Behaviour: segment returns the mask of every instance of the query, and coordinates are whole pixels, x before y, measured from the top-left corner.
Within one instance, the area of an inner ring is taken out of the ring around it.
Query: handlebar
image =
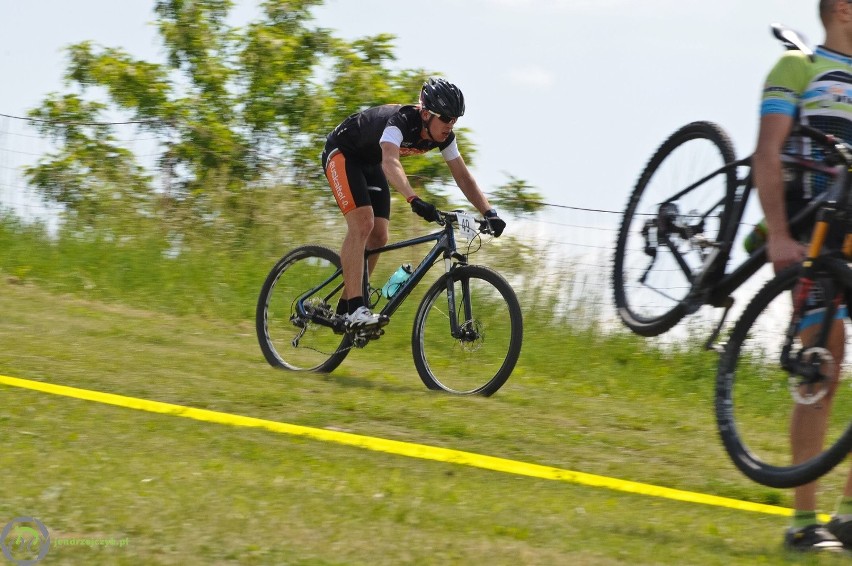
[[[824,132],[820,130],[804,124],[798,124],[791,133],[805,136],[812,139],[827,149],[829,153],[826,157],[827,164],[834,160],[836,164],[844,164],[847,168],[852,168],[852,146],[836,136]]]
[[[438,210],[438,218],[435,222],[443,227],[448,223],[453,224],[457,224],[458,220],[458,213],[463,213],[464,211],[457,210],[451,211],[444,211]],[[477,224],[477,229],[479,233],[491,234],[493,233],[487,220],[483,218],[474,218],[474,220]]]
[[[824,145],[833,147],[839,143],[843,143],[838,138],[822,131],[807,125],[799,124],[794,132],[808,137],[815,140]]]

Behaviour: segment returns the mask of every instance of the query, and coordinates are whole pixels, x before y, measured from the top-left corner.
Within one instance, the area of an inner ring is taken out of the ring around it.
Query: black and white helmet
[[[463,116],[465,111],[464,97],[459,88],[442,78],[429,78],[424,84],[421,90],[420,101],[422,107],[427,110],[440,115],[453,118],[457,118]]]

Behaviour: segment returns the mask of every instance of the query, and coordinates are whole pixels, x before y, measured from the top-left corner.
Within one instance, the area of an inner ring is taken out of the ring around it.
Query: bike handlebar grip
[[[799,132],[818,141],[827,145],[833,145],[839,142],[837,138],[822,131],[807,125],[801,124],[798,127]]]

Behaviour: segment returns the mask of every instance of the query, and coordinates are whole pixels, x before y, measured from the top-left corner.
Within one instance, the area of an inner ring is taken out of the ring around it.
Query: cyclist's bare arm
[[[766,220],[768,234],[767,251],[768,257],[777,271],[803,259],[805,255],[805,247],[792,237],[789,227],[785,203],[783,169],[781,154],[784,144],[794,125],[794,118],[781,114],[768,114],[761,117],[757,146],[752,159],[752,169],[755,183]]]
[[[404,196],[407,201],[415,196],[415,192],[411,187],[401,163],[398,146],[389,142],[381,142],[380,144],[382,151],[382,169],[390,185]]]
[[[489,202],[479,187],[466,165],[462,157],[459,156],[447,162],[447,164],[456,183],[470,203],[483,215],[492,208]]]

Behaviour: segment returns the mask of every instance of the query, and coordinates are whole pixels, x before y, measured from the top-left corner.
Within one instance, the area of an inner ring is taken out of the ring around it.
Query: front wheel
[[[508,282],[496,272],[484,266],[462,266],[444,275],[429,288],[417,310],[412,336],[412,346],[415,365],[422,381],[428,388],[463,395],[479,394],[485,396],[492,395],[504,384],[512,372],[520,354],[523,332],[522,312],[517,297]]]
[[[843,375],[844,338],[849,335],[850,320],[841,306],[833,316],[823,311],[812,311],[804,326],[793,322],[792,291],[799,291],[801,270],[797,266],[783,272],[766,284],[749,304],[734,328],[720,360],[716,384],[715,406],[718,429],[725,449],[735,465],[750,479],[770,487],[789,488],[809,483],[831,470],[847,456],[852,446],[852,427],[848,424],[852,411],[852,391],[849,384],[838,384]],[[844,298],[851,289],[824,270],[819,270],[814,280],[818,295]],[[801,420],[807,429],[805,443],[812,453],[794,458],[791,446],[791,426],[792,419]],[[819,414],[828,411],[827,431],[823,442],[819,441]],[[784,352],[787,332],[792,327],[795,337],[788,352]],[[829,338],[820,342],[818,337],[823,330]]]
[[[333,310],[343,285],[340,259],[337,253],[323,246],[307,245],[294,249],[277,262],[268,275],[262,287],[256,309],[256,331],[260,347],[268,363],[274,367],[294,371],[330,372],[339,366],[351,348],[351,341],[347,335],[335,334],[332,328],[317,323],[316,318],[321,317],[327,320],[333,316]],[[303,316],[296,310],[296,300],[303,296],[308,316]]]

